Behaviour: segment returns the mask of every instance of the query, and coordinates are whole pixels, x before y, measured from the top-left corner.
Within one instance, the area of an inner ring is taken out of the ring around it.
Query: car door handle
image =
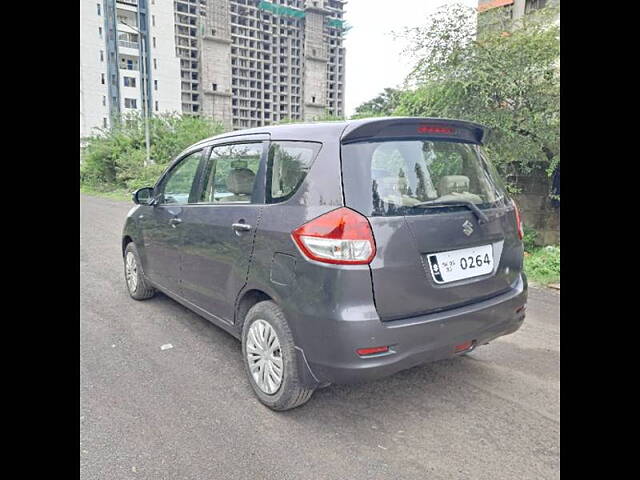
[[[235,231],[250,231],[252,227],[251,226],[251,225],[243,223],[234,223],[233,222],[232,227]]]
[[[182,223],[182,220],[179,218],[172,218],[169,222],[173,228],[174,228],[181,223]]]

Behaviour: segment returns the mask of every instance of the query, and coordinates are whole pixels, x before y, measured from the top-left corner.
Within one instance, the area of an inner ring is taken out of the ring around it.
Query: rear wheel
[[[137,300],[143,300],[154,296],[156,290],[147,283],[140,266],[140,262],[138,253],[134,243],[130,242],[125,248],[124,259],[124,270],[126,283],[128,291],[131,297]]]
[[[292,335],[283,313],[279,307],[272,301],[263,301],[253,306],[246,315],[242,335],[242,349],[245,368],[252,387],[256,395],[263,404],[274,410],[282,411],[291,409],[306,403],[312,396],[314,389],[303,386],[297,366],[295,349]]]

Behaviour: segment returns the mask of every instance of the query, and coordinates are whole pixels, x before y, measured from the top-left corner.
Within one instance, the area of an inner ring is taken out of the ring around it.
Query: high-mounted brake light
[[[431,133],[446,134],[450,134],[454,132],[454,129],[450,127],[446,127],[433,125],[427,125],[423,124],[418,127],[418,133]]]
[[[376,249],[373,234],[367,218],[348,208],[342,207],[325,214],[299,227],[292,232],[292,237],[304,255],[313,260],[333,264],[368,264],[375,257]]]
[[[513,199],[512,202],[513,203],[516,220],[517,229],[520,240],[522,240],[524,235],[523,229],[523,225],[518,206],[517,205]]]

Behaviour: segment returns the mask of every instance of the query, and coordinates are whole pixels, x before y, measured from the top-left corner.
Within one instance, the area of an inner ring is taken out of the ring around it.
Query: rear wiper
[[[442,201],[434,200],[432,201],[423,202],[413,205],[412,204],[412,208],[428,208],[442,206],[465,206],[472,210],[477,218],[479,223],[482,224],[489,222],[488,218],[474,203],[470,201],[460,200],[444,200]]]

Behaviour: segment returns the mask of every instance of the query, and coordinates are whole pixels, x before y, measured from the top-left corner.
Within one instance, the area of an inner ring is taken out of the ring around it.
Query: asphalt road
[[[480,348],[468,356],[417,367],[380,381],[348,386],[334,386],[317,391],[306,406],[280,414],[263,407],[253,395],[242,367],[240,344],[234,338],[162,294],[139,303],[128,297],[123,277],[119,235],[130,204],[81,195],[80,412],[81,479],[492,479],[559,479],[559,292],[532,288],[526,321],[519,331]],[[172,343],[173,349],[161,350],[161,345]]]

